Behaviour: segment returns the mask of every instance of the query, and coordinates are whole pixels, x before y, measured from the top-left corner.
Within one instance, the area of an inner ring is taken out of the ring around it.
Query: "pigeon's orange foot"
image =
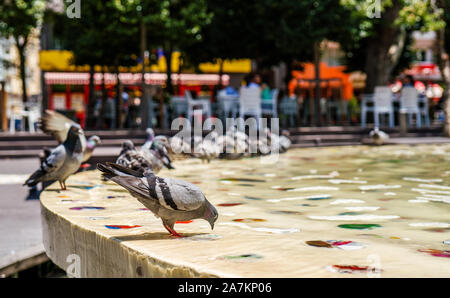
[[[164,224],[164,227],[168,230],[171,235],[171,236],[178,237],[183,237],[183,236],[179,234],[173,229],[168,226],[169,225]]]

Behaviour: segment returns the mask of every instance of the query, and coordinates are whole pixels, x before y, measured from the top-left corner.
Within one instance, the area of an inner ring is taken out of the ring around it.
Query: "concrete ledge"
[[[35,246],[30,248],[19,252],[12,256],[7,256],[0,259],[0,277],[6,277],[12,275],[16,273],[30,268],[41,264],[49,260],[49,259],[45,252],[44,247],[42,244]]]

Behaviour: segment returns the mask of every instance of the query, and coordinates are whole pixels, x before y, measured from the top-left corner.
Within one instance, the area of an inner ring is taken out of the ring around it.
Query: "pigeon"
[[[369,135],[372,140],[374,144],[379,146],[386,142],[389,138],[389,135],[386,133],[378,129],[380,128],[376,127],[369,133]]]
[[[169,156],[167,148],[169,145],[167,138],[157,137],[154,136],[153,129],[149,128],[148,127],[147,131],[147,139],[143,146],[141,147],[141,151],[144,157],[152,163],[153,169],[157,172],[163,167],[170,169],[174,169],[172,162]]]
[[[246,134],[242,132],[237,130],[236,127],[231,127],[223,136],[219,136],[217,142],[221,149],[221,153],[220,157],[226,159],[237,159],[243,157],[244,155],[248,155],[249,149],[249,138]]]
[[[66,139],[70,128],[75,122],[61,114],[57,112],[49,110],[46,110],[43,117],[40,118],[38,123],[40,128],[46,133],[51,134],[57,140],[58,144],[62,144]],[[86,162],[92,155],[95,148],[101,141],[98,136],[92,136],[87,140],[83,133],[82,139],[83,153],[83,158],[82,162]]]
[[[289,132],[285,130],[282,131],[282,135],[273,134],[269,128],[266,128],[265,131],[269,139],[269,142],[271,149],[272,152],[276,152],[283,153],[287,151],[291,145],[291,141],[290,140],[287,136],[289,136]]]
[[[201,158],[202,162],[206,162],[208,163],[213,159],[218,157],[220,153],[220,148],[217,142],[218,134],[214,131],[210,133],[210,137],[206,139],[204,139],[197,143],[194,149],[194,157]]]
[[[51,151],[46,153],[47,155],[41,164],[40,168],[36,171],[25,181],[24,185],[27,185],[31,187],[36,185],[37,183],[42,182],[58,180],[62,190],[66,190],[65,180],[79,169],[83,156],[83,150],[82,141],[85,137],[83,132],[78,124],[74,124],[69,128],[67,137],[64,142]]]
[[[101,143],[100,137],[99,137],[95,135],[89,138],[86,143],[86,147],[83,153],[83,156],[82,163],[86,162],[92,156],[93,152],[97,145]]]
[[[218,213],[216,209],[205,197],[200,188],[183,180],[157,177],[151,169],[147,169],[144,171],[135,171],[113,163],[108,163],[105,165],[101,164],[97,164],[97,168],[101,171],[104,178],[114,182],[128,190],[130,194],[162,220],[163,225],[172,236],[179,237],[183,237],[174,230],[174,224],[178,221],[186,221],[200,218],[206,220],[210,225],[212,230],[218,217]]]
[[[283,130],[281,135],[279,137],[279,141],[281,148],[281,152],[286,152],[290,147],[292,143],[292,142],[289,137],[290,136],[290,132],[286,130]]]
[[[145,158],[141,152],[137,150],[131,140],[127,140],[122,143],[122,149],[116,161],[116,163],[127,168],[137,171],[143,171],[148,168],[152,168],[151,162]],[[156,170],[159,171],[160,167]]]
[[[186,155],[191,154],[191,146],[181,138],[177,136],[173,136],[169,141],[170,147],[169,154],[176,155]]]

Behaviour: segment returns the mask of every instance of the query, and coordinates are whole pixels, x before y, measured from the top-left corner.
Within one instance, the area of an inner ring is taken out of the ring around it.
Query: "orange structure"
[[[350,74],[344,73],[346,66],[329,66],[324,62],[320,63],[321,97],[327,98],[338,97],[341,99],[348,100],[352,98],[353,94],[353,85],[350,79]],[[293,77],[288,86],[290,95],[301,93],[306,97],[314,98],[315,84],[315,67],[313,63],[304,63],[303,66],[304,67],[303,71],[292,71],[292,75]],[[306,96],[307,93],[310,96]]]

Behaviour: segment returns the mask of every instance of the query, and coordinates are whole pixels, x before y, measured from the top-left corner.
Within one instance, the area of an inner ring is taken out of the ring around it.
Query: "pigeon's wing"
[[[125,167],[136,171],[142,173],[147,169],[152,167],[152,166],[151,162],[146,159],[141,152],[136,151],[132,151],[130,150],[120,155],[116,162],[118,164]]]
[[[67,137],[68,132],[70,128],[75,122],[61,114],[57,112],[49,110],[46,110],[44,114],[41,118],[39,122],[39,126],[45,133],[52,134],[54,137],[60,144],[64,142]]]
[[[148,189],[151,197],[158,200],[160,205],[161,205],[168,209],[175,210],[188,211],[195,210],[202,206],[206,200],[206,199],[201,190],[196,186],[181,180],[167,178],[163,178],[152,175],[147,177]]]
[[[53,150],[52,150],[48,157],[44,159],[39,169],[32,174],[27,180],[24,184],[31,186],[36,185],[42,178],[55,172],[63,165],[66,157],[66,151],[64,145],[60,145]]]
[[[50,173],[59,169],[63,164],[65,160],[66,156],[66,151],[64,145],[59,145],[61,146],[56,147],[42,164],[47,173]]]

